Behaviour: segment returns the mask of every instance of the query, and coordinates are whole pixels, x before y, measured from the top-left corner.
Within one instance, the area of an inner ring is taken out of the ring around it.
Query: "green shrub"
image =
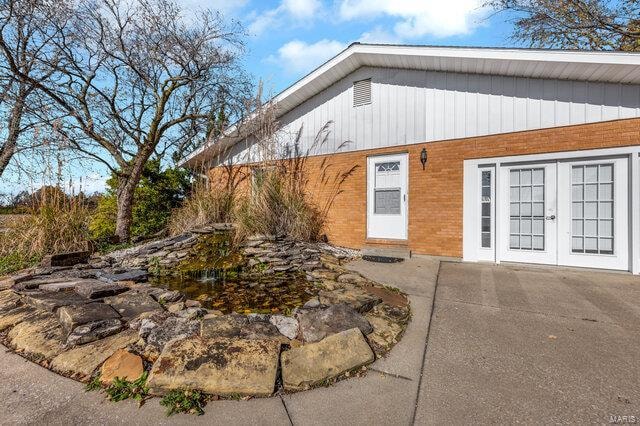
[[[192,390],[172,390],[161,399],[160,404],[166,408],[166,414],[169,416],[178,413],[183,413],[201,415],[205,413],[203,409],[206,401],[206,398],[204,394],[198,391]]]
[[[140,182],[136,188],[134,198],[131,233],[132,237],[148,237],[160,231],[166,227],[172,211],[182,203],[190,187],[190,172],[181,168],[170,168],[161,170],[159,161],[153,160],[148,162],[142,175]],[[107,182],[107,193],[99,199],[97,208],[89,226],[92,238],[99,241],[109,240],[115,233],[115,229],[117,213],[117,198],[116,193],[118,181],[116,176],[112,176]]]

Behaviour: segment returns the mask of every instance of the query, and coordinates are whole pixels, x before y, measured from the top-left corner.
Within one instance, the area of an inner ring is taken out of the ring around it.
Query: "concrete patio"
[[[387,358],[374,363],[366,377],[346,380],[334,386],[285,396],[245,401],[215,401],[208,404],[205,415],[200,417],[180,415],[167,418],[155,398],[139,409],[135,403],[110,403],[97,393],[85,393],[82,384],[61,377],[10,353],[0,353],[0,424],[7,424],[261,424],[289,424],[302,425],[325,424],[385,424],[486,423],[608,422],[610,415],[640,416],[640,399],[638,358],[640,340],[640,279],[629,275],[559,269],[452,263],[429,258],[414,258],[399,264],[375,264],[362,261],[354,262],[352,268],[379,282],[399,287],[409,294],[413,311],[413,318],[404,337]]]

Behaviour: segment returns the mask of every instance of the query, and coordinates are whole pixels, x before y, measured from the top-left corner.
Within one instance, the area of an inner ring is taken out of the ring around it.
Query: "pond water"
[[[306,280],[302,273],[265,275],[246,267],[244,258],[240,252],[234,248],[229,235],[215,234],[201,238],[184,260],[170,270],[160,270],[149,280],[152,285],[182,292],[187,298],[200,301],[205,308],[218,310],[224,313],[286,313],[295,307],[303,305],[309,299],[317,295],[319,288]]]
[[[149,279],[152,284],[159,287],[182,292],[187,298],[200,301],[205,308],[218,310],[226,314],[231,312],[244,313],[287,313],[294,308],[302,305],[311,298],[318,294],[319,288],[306,280],[303,276],[282,276],[253,280],[219,277],[215,279],[199,279],[191,277],[169,276],[159,276]]]

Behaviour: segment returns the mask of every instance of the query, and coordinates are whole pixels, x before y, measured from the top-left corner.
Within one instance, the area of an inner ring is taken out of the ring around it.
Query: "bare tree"
[[[640,50],[640,3],[635,0],[491,0],[486,4],[498,10],[513,13],[515,28],[513,34],[514,39],[534,47],[597,50],[615,50],[636,51]]]
[[[38,117],[45,112],[51,113],[47,102],[36,89],[39,84],[48,80],[53,71],[49,66],[43,67],[42,59],[46,57],[47,63],[56,64],[57,56],[54,40],[59,34],[58,29],[53,30],[47,23],[55,19],[58,23],[57,28],[64,28],[64,18],[69,10],[65,1],[50,2],[33,0],[3,0],[0,4],[0,119],[3,124],[0,128],[0,177],[16,153],[34,147],[40,138],[35,137],[34,133],[41,122]]]
[[[152,158],[162,158],[200,142],[204,137],[212,112],[219,110],[220,94],[228,95],[224,106],[233,110],[234,100],[249,90],[249,83],[237,62],[243,51],[243,30],[236,22],[227,23],[220,14],[205,9],[192,21],[183,20],[180,8],[170,0],[81,0],[75,9],[73,27],[57,27],[61,37],[55,42],[62,55],[61,60],[48,63],[54,73],[46,83],[38,83],[37,87],[58,105],[68,117],[57,127],[68,147],[103,164],[118,177],[116,235],[123,241],[129,240],[135,189],[145,165]]]

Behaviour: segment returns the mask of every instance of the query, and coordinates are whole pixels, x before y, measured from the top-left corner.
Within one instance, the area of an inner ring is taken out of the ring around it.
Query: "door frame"
[[[409,157],[408,152],[402,152],[378,154],[367,156],[366,191],[366,232],[365,239],[372,240],[408,241],[409,207]],[[370,217],[373,207],[373,187],[372,180],[375,175],[373,167],[378,160],[387,158],[389,161],[400,160],[402,173],[402,164],[404,164],[404,186],[401,192],[401,209],[404,213],[403,234],[404,238],[391,238],[372,236],[370,228],[371,222]]]
[[[597,157],[618,157],[623,156],[628,158],[628,233],[629,237],[628,244],[628,270],[634,274],[640,274],[640,229],[640,145],[624,147],[596,149],[547,153],[484,158],[464,160],[463,173],[463,260],[471,262],[486,261],[486,255],[481,255],[479,232],[480,220],[477,213],[478,209],[478,167],[494,166],[497,171],[503,163],[556,161],[571,160],[591,160]],[[499,253],[501,241],[499,226],[493,239],[495,243],[495,253]],[[500,223],[501,217],[500,208],[495,208],[495,223]],[[500,173],[496,173],[496,189],[501,186]],[[495,199],[496,207],[500,202],[500,196],[497,190]],[[499,255],[495,257],[495,263],[500,263]]]

